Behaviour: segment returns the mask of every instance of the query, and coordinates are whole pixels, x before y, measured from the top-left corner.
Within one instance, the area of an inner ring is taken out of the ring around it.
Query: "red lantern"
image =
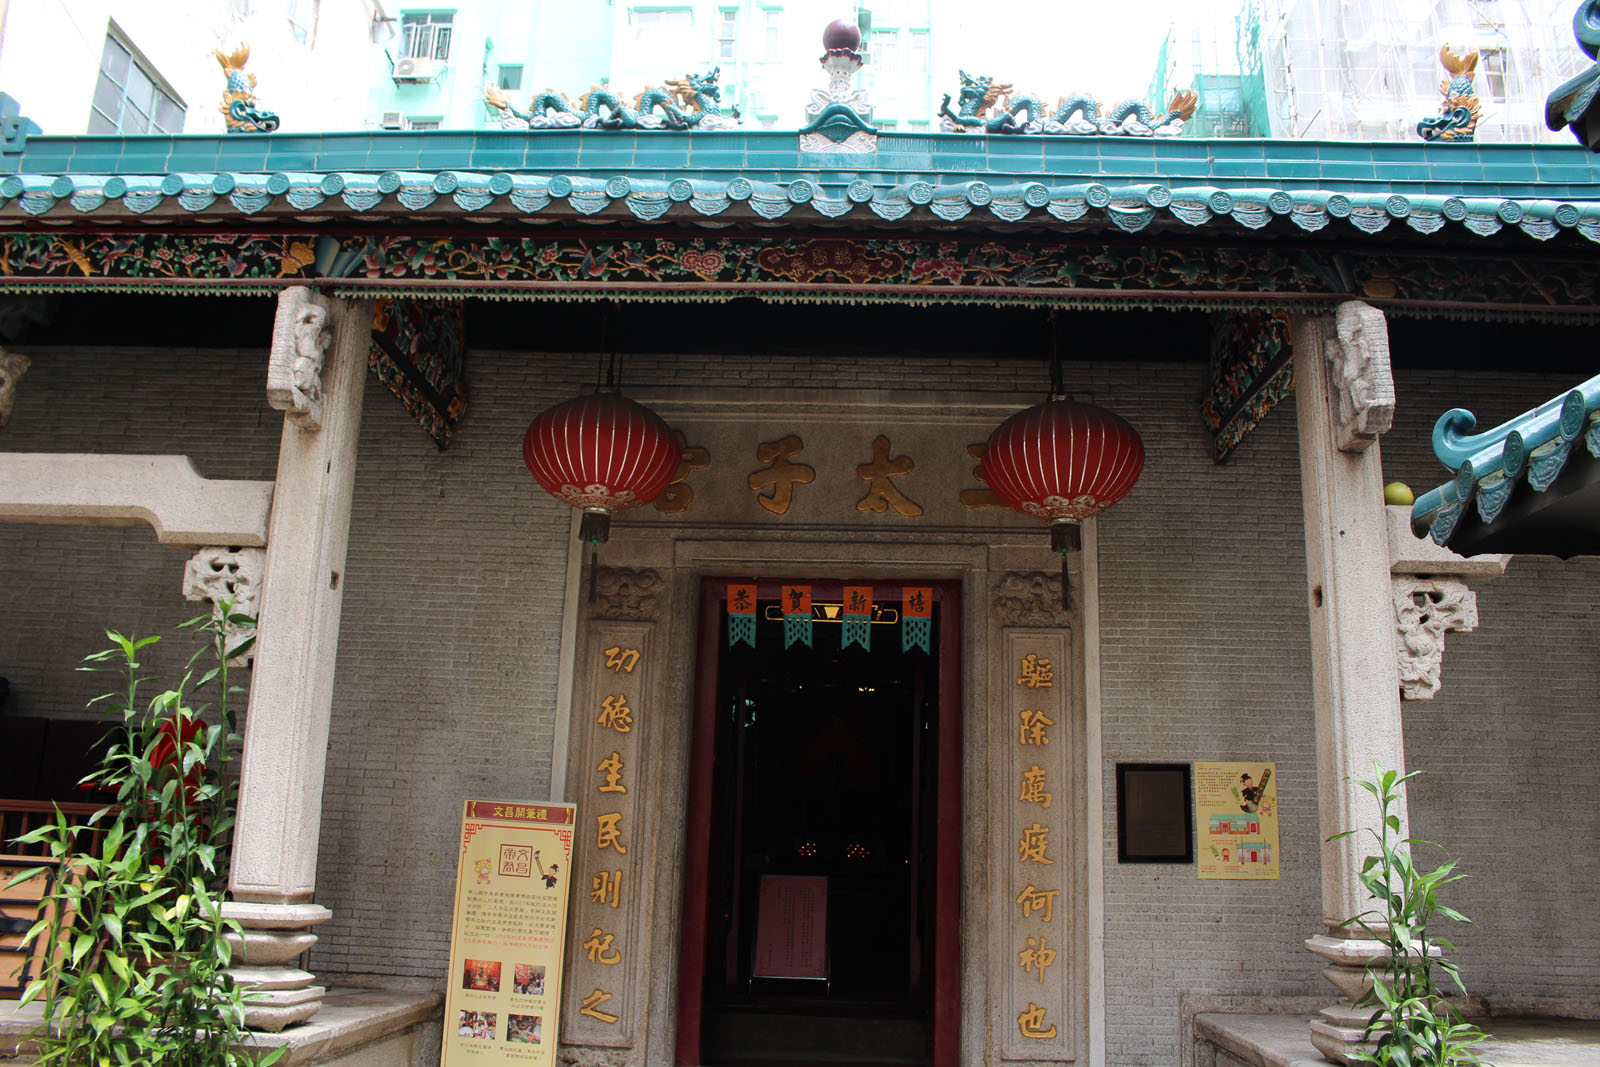
[[[611,514],[649,504],[671,483],[682,454],[664,420],[647,408],[612,391],[601,391],[556,404],[538,416],[530,426],[523,442],[523,456],[528,469],[547,492],[584,513],[580,536],[591,543],[607,541]]]
[[[1053,549],[1063,552],[1063,599],[1067,597],[1067,551],[1077,546],[1079,520],[1097,515],[1123,498],[1133,487],[1144,467],[1145,451],[1138,433],[1121,417],[1099,408],[1055,397],[1009,417],[989,438],[981,463],[984,479],[1003,502],[1014,509],[1050,522]]]

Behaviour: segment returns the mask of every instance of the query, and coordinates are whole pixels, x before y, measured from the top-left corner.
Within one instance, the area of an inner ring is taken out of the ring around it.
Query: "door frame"
[[[929,587],[942,612],[937,644],[939,693],[937,710],[938,736],[936,769],[932,1047],[932,1067],[957,1067],[960,1011],[960,907],[962,831],[962,598],[960,581],[896,578],[887,587],[917,585]],[[675,1062],[681,1067],[700,1067],[709,900],[709,871],[718,671],[723,640],[721,611],[729,582],[751,583],[749,578],[704,577],[700,581],[693,719],[689,757]],[[835,578],[810,581],[814,594],[839,598],[846,583]],[[756,579],[757,599],[779,599],[782,579]]]

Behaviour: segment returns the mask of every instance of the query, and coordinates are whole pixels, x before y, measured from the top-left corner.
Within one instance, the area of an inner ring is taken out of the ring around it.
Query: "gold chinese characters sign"
[[[1011,875],[1005,898],[1009,942],[1007,1027],[1003,1051],[1006,1059],[1056,1059],[1070,1056],[1073,1024],[1069,999],[1073,924],[1070,888],[1074,866],[1068,829],[1072,824],[1070,773],[1071,726],[1066,636],[1060,631],[1006,631],[1003,688],[1007,695],[1003,742],[1007,757],[1006,787],[1012,813],[1009,829]]]
[[[1266,880],[1279,878],[1279,835],[1276,767],[1275,763],[1195,763],[1194,780],[1198,878],[1205,879]]]
[[[575,945],[569,963],[564,1035],[569,1045],[606,1048],[632,1047],[643,1019],[640,971],[645,961],[640,935],[641,909],[649,903],[649,885],[634,877],[649,846],[647,835],[640,835],[639,798],[648,792],[646,752],[655,726],[656,710],[649,702],[653,623],[596,620],[579,663],[586,677],[577,697],[583,709],[574,738],[577,763],[576,796],[586,812],[579,821],[573,856],[576,890],[573,904]]]
[[[464,808],[454,907],[441,1065],[555,1065],[559,1007],[576,807],[566,804],[468,800]]]

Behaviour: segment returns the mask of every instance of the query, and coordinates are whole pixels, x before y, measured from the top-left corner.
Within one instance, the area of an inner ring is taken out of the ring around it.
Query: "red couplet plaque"
[[[761,877],[755,958],[752,974],[755,978],[827,979],[827,878],[819,876],[784,876],[769,875]]]

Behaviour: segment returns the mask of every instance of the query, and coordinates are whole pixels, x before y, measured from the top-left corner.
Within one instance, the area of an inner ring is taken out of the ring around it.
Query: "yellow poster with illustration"
[[[1207,879],[1263,880],[1279,878],[1279,838],[1276,763],[1195,763],[1194,774],[1198,878]]]
[[[575,812],[573,804],[465,801],[455,896],[440,1067],[499,1067],[505,1065],[552,1067],[556,1062],[558,1014]]]

